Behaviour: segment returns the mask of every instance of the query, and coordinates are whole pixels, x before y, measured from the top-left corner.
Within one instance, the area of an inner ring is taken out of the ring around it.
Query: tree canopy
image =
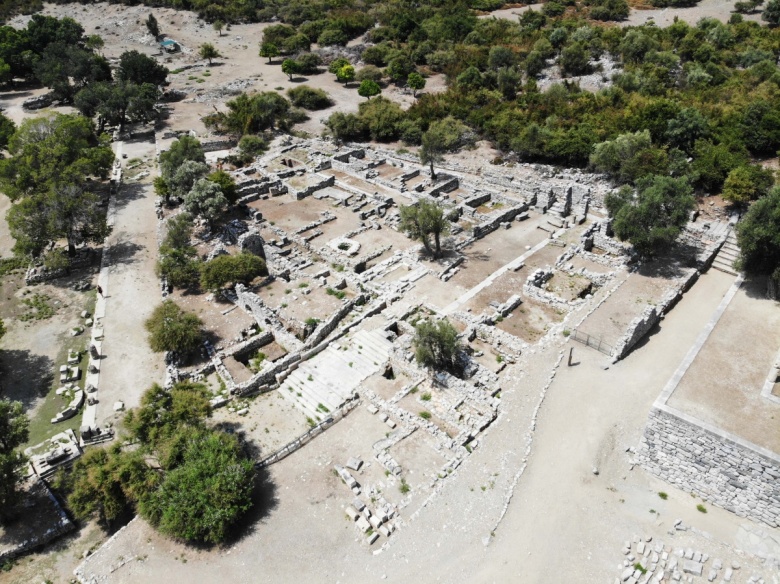
[[[444,214],[444,210],[438,203],[425,200],[420,200],[417,204],[400,207],[400,214],[401,218],[400,229],[406,233],[410,238],[421,242],[429,254],[436,258],[441,257],[441,236],[449,233],[450,225]],[[431,235],[435,241],[432,248],[430,240]]]
[[[775,187],[768,195],[753,203],[747,213],[737,225],[737,238],[740,249],[740,256],[738,262],[739,269],[753,275],[770,274],[776,282],[780,280],[777,270],[780,266],[780,187]]]
[[[175,351],[185,355],[194,351],[200,346],[203,338],[202,321],[195,315],[184,311],[175,303],[171,300],[166,300],[153,311],[151,316],[144,323],[146,329],[149,333],[149,343],[152,350],[156,352]]]
[[[434,321],[426,319],[415,325],[415,335],[413,341],[416,361],[423,366],[438,370],[446,370],[458,374],[462,371],[461,353],[463,348],[459,340],[457,331],[446,318]]]
[[[27,441],[29,434],[29,421],[20,402],[12,401],[5,399],[0,399],[0,522],[4,522],[15,517],[19,500],[18,484],[23,477],[27,459],[16,449]]]
[[[636,195],[630,187],[624,187],[606,197],[605,203],[613,222],[614,232],[620,240],[629,241],[642,257],[651,257],[668,248],[672,245],[686,224],[695,205],[691,187],[686,178],[674,178],[666,176],[652,175],[639,181]]]
[[[112,150],[96,137],[91,121],[77,115],[54,114],[49,116],[25,120],[9,140],[9,150],[13,156],[0,161],[0,185],[14,203],[7,215],[10,230],[16,241],[14,249],[18,254],[38,256],[49,242],[63,238],[67,240],[70,255],[74,253],[76,245],[86,242],[101,242],[109,232],[104,211],[99,207],[100,199],[89,190],[88,176],[105,176],[114,159]]]
[[[234,255],[220,255],[203,264],[201,271],[201,285],[204,289],[216,291],[228,285],[234,285],[238,283],[248,284],[257,277],[268,273],[264,259],[249,253],[242,253]]]

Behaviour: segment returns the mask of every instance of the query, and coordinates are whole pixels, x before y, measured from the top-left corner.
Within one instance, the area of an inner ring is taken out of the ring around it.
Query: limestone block
[[[362,531],[360,532],[366,533],[371,527],[370,522],[369,524],[368,520],[363,517],[359,517],[356,522],[357,527]]]
[[[698,576],[702,576],[703,566],[701,563],[691,560],[685,560],[683,564],[683,572]]]
[[[360,515],[357,510],[351,506],[348,506],[345,510],[346,515],[353,521],[357,521],[360,517]]]

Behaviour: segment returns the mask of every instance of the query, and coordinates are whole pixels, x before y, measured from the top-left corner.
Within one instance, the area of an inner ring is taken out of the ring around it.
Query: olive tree
[[[421,242],[429,254],[436,258],[441,257],[441,236],[449,233],[450,225],[444,214],[444,209],[438,203],[425,200],[420,200],[417,204],[400,207],[401,220],[400,227],[410,238]],[[434,242],[434,247],[431,246],[430,238],[432,235]]]

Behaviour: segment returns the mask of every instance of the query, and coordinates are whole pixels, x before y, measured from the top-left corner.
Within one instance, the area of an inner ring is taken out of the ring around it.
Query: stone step
[[[289,391],[287,385],[283,384],[276,390],[285,400],[289,402],[299,411],[305,416],[316,420],[316,413],[312,411],[309,407],[296,396],[294,391]]]
[[[364,335],[356,335],[352,341],[352,348],[366,355],[379,365],[386,361],[388,358],[392,344],[382,337],[377,338],[376,336]]]
[[[296,386],[297,390],[309,396],[315,407],[317,404],[322,403],[330,408],[334,408],[338,407],[345,401],[342,395],[331,386],[321,380],[321,376],[316,376],[312,373],[308,373],[304,371],[297,370],[289,376],[285,382]]]
[[[314,384],[308,383],[301,384],[298,382],[289,381],[289,377],[282,387],[286,388],[282,391],[286,392],[301,405],[308,415],[316,419],[321,417],[328,412],[319,411],[319,405],[321,404],[330,411],[333,411],[342,405],[347,400],[336,399],[335,401],[327,398],[318,393]]]
[[[732,267],[727,264],[719,262],[717,260],[713,262],[712,267],[713,268],[728,274],[734,275],[738,275],[736,271]]]

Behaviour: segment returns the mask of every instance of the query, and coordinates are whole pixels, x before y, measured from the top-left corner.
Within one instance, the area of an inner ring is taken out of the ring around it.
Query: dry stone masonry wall
[[[689,422],[664,410],[654,408],[650,413],[647,425],[635,460],[651,473],[676,486],[739,515],[777,528],[780,523],[780,457],[768,452],[762,453],[725,436]]]

